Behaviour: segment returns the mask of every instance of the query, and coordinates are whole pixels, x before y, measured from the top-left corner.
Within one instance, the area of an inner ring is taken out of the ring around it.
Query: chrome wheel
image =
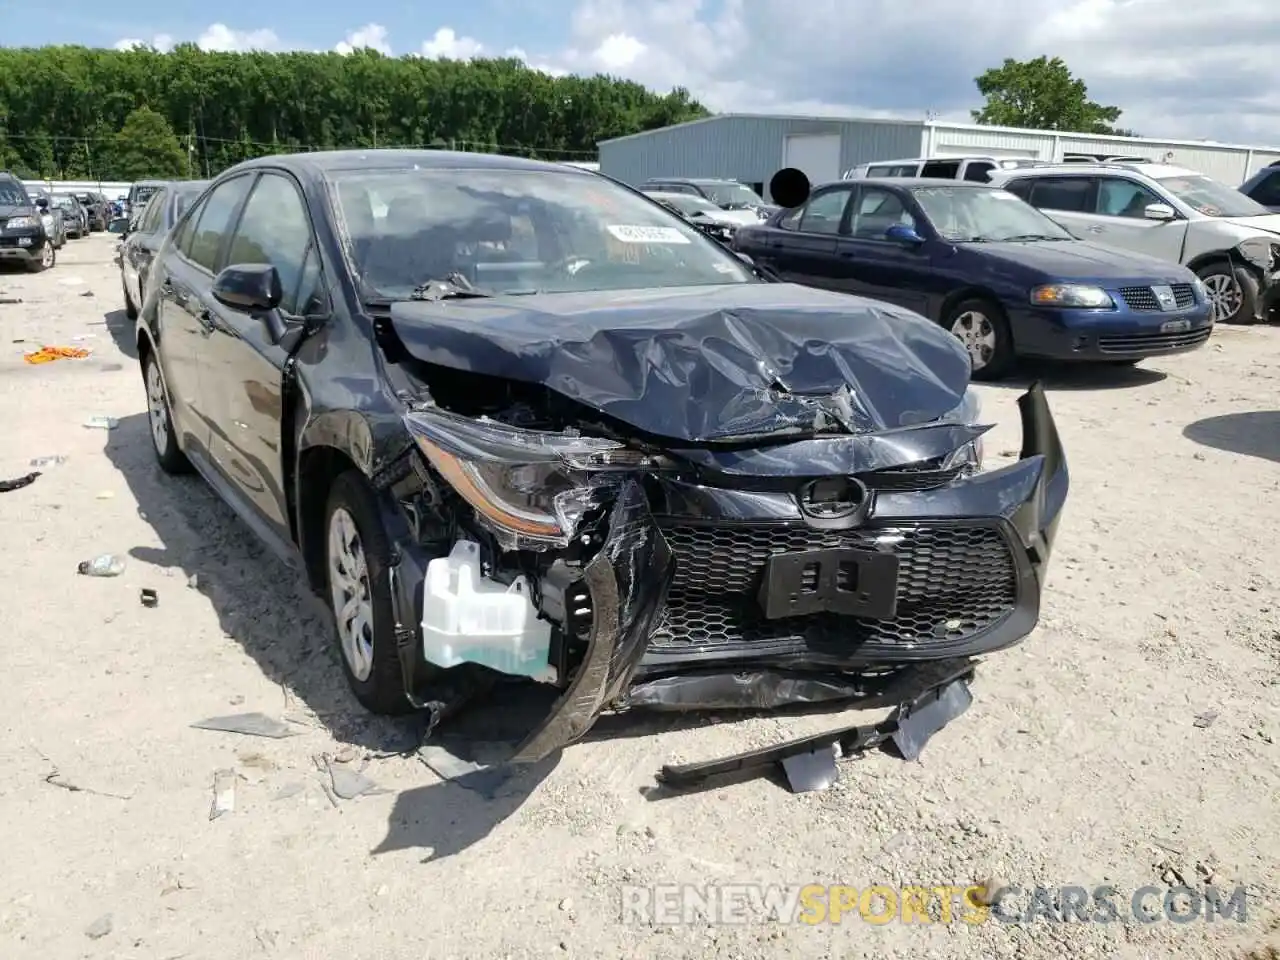
[[[148,400],[148,413],[152,437],[157,453],[163,456],[168,448],[170,420],[165,390],[158,363],[153,357],[147,364],[146,379],[146,388]]]
[[[969,310],[958,315],[952,323],[951,331],[960,341],[970,356],[973,370],[978,371],[987,366],[995,355],[997,344],[997,336],[995,328],[990,319],[984,314],[975,310]]]
[[[1212,318],[1215,323],[1225,322],[1234,316],[1240,309],[1243,303],[1244,295],[1242,288],[1234,276],[1224,273],[1215,273],[1202,278],[1211,308]]]
[[[328,543],[329,579],[333,608],[343,656],[351,673],[358,682],[366,681],[373,671],[373,613],[372,592],[366,556],[354,518],[344,507],[337,507],[330,516]]]
[[[42,269],[48,269],[54,266],[55,260],[55,253],[52,240],[47,240],[41,252],[41,257],[40,261]]]

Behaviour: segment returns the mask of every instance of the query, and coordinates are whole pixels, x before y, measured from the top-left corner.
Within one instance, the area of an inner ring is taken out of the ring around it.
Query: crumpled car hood
[[[970,362],[955,338],[919,315],[865,299],[791,284],[741,283],[698,287],[554,294],[392,304],[391,324],[413,358],[453,369],[542,385],[647,434],[692,444],[789,434],[864,433],[914,426],[936,420],[958,407],[969,382]]]

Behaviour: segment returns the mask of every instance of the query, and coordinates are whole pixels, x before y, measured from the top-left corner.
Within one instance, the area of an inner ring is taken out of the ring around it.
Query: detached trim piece
[[[975,665],[968,664],[933,679],[928,688],[898,706],[889,717],[877,724],[851,726],[773,746],[701,763],[663,766],[656,779],[662,784],[679,789],[699,786],[712,779],[736,774],[740,777],[750,774],[762,775],[776,764],[786,767],[794,758],[819,754],[838,746],[840,756],[847,757],[893,741],[905,760],[916,760],[927,741],[950,721],[967,710],[973,699],[968,686],[974,677]],[[922,679],[923,669],[915,677]]]

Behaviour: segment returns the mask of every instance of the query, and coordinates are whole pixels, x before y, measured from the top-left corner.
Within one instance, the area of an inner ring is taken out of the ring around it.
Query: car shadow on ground
[[[134,321],[130,320],[123,309],[115,309],[105,313],[102,321],[118,350],[126,357],[133,360],[138,360],[138,355]]]
[[[1226,452],[1265,459],[1280,463],[1280,411],[1255,411],[1210,417],[1188,424],[1183,431],[1183,436],[1202,445]]]
[[[1133,388],[1153,385],[1167,379],[1167,373],[1140,365],[1136,366],[1023,360],[1006,379],[983,384],[989,387],[1024,390],[1037,381],[1047,390],[1059,390],[1064,391]]]

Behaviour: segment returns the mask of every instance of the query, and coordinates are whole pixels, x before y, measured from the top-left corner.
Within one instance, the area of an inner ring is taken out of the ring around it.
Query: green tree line
[[[465,62],[408,57],[391,58],[369,49],[352,53],[210,53],[186,43],[165,54],[148,48],[120,51],[68,46],[0,50],[0,167],[28,178],[117,180],[153,176],[208,176],[250,157],[297,150],[410,146],[492,151],[556,160],[594,160],[597,140],[651,129],[708,115],[683,87],[662,96],[635,83],[608,77],[551,77],[510,58]]]

